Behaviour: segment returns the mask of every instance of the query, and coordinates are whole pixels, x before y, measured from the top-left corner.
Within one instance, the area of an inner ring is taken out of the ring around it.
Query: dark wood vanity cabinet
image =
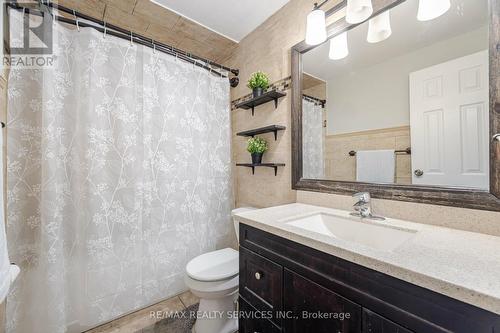
[[[487,311],[356,264],[327,254],[252,227],[240,223],[240,308],[239,333],[272,333],[276,332],[291,333],[473,333],[500,333],[500,316]]]
[[[361,332],[361,306],[352,302],[345,298],[300,275],[286,269],[284,270],[284,310],[294,316],[299,318],[292,320],[285,320],[284,325],[285,331],[297,333],[305,332],[326,333],[354,333]],[[349,319],[340,320],[332,316],[324,316],[333,313],[349,315]]]

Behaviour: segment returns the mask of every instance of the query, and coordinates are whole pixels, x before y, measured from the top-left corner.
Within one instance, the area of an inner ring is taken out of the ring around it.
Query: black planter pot
[[[253,153],[251,154],[252,160],[252,164],[260,164],[262,163],[262,159],[263,153]]]
[[[264,92],[264,90],[262,88],[258,87],[257,88],[253,88],[253,97],[256,98],[261,96]]]

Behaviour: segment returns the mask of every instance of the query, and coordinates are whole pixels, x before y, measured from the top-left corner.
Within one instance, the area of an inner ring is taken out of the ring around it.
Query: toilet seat
[[[227,248],[203,254],[191,260],[186,266],[186,272],[189,277],[190,278],[197,281],[210,282],[226,280],[239,274],[239,258],[238,251],[231,248]]]

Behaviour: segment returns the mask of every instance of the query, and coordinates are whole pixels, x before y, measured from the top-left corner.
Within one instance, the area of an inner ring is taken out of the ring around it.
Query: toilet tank
[[[237,208],[232,210],[231,213],[231,217],[232,215],[235,230],[237,239],[239,245],[239,223],[234,217],[235,214],[242,213],[249,211],[257,210],[259,208],[249,207],[240,207],[242,208]]]

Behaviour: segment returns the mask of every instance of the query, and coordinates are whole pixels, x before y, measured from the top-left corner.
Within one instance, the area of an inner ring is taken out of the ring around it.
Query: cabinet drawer
[[[362,318],[363,316],[363,328],[362,333],[411,333],[413,332],[383,317],[367,309],[363,309]]]
[[[255,253],[244,248],[240,247],[240,282],[239,289],[240,295],[259,311],[280,311],[282,308],[282,281],[283,267]]]
[[[239,300],[239,333],[278,333],[282,330],[276,326],[270,321],[264,317],[258,315],[258,311],[246,302],[241,298]]]

